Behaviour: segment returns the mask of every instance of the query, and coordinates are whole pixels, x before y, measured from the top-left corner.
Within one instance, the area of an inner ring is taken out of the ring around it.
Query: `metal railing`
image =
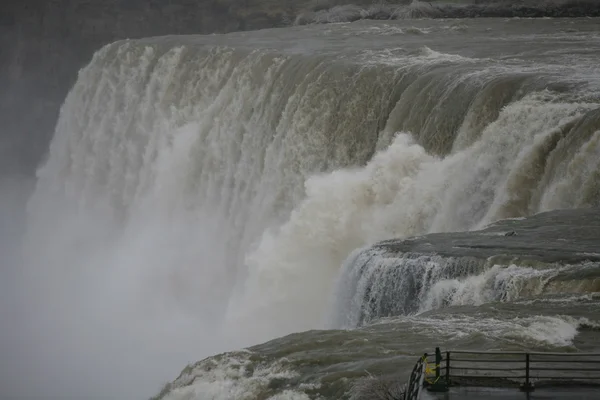
[[[420,397],[421,391],[424,385],[423,385],[426,373],[426,366],[427,354],[424,354],[424,356],[418,360],[414,367],[412,371],[404,392],[404,400],[418,400]]]
[[[426,363],[426,372],[431,375],[426,377],[425,384],[437,390],[444,390],[452,384],[469,385],[502,386],[514,386],[519,385],[523,391],[533,391],[534,384],[543,385],[571,384],[584,382],[600,385],[600,353],[565,353],[531,352],[468,351],[447,351],[443,353],[436,347],[434,370],[430,369]]]

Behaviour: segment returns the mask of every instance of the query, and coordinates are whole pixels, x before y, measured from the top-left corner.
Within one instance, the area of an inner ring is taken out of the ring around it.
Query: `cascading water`
[[[35,324],[51,342],[60,342],[66,354],[70,344],[64,334],[74,334],[81,347],[93,349],[78,358],[109,375],[123,343],[133,341],[128,369],[140,368],[152,358],[168,356],[157,370],[178,370],[182,361],[252,343],[257,337],[237,334],[238,325],[223,332],[229,302],[241,288],[247,272],[242,267],[245,254],[265,229],[280,222],[303,195],[303,180],[314,172],[338,166],[365,162],[374,150],[378,126],[383,123],[383,105],[374,110],[370,106],[386,100],[384,87],[371,84],[369,68],[333,68],[323,60],[284,56],[265,51],[243,51],[222,47],[174,47],[124,41],[104,48],[81,74],[65,103],[46,165],[39,172],[39,182],[29,205],[29,227],[26,248],[27,279],[39,299],[30,312],[57,316]],[[63,365],[69,376],[85,382],[76,365]],[[151,374],[134,387],[160,382]],[[61,357],[51,349],[39,349],[51,360]],[[74,385],[67,392],[82,396],[86,391]],[[57,378],[59,388],[67,384]],[[348,100],[340,104],[339,95]]]
[[[495,121],[486,128],[478,142],[441,160],[430,156],[407,135],[399,135],[385,151],[375,155],[366,167],[359,171],[337,171],[329,175],[312,178],[307,182],[307,197],[295,210],[276,238],[265,237],[249,265],[256,266],[256,275],[251,277],[254,291],[249,301],[264,299],[265,308],[249,313],[269,319],[288,322],[296,330],[302,329],[297,312],[291,313],[279,306],[283,301],[292,304],[294,309],[306,311],[313,324],[318,324],[321,315],[315,312],[329,299],[329,288],[347,254],[357,247],[391,237],[404,237],[434,231],[451,231],[472,229],[497,219],[525,215],[545,210],[544,195],[547,185],[555,191],[556,183],[550,184],[545,177],[555,175],[553,164],[546,168],[533,158],[537,156],[544,160],[553,149],[548,143],[555,135],[562,135],[598,112],[595,105],[583,103],[567,104],[548,94],[536,94],[506,107]],[[578,154],[597,166],[598,133],[592,133],[590,140]],[[294,283],[280,287],[269,282],[274,277]],[[579,186],[578,201],[584,201],[589,187]],[[596,204],[597,196],[583,204],[571,203],[570,207]],[[566,176],[555,176],[553,181],[571,182]],[[589,176],[588,183],[596,188],[599,181]],[[573,187],[569,185],[563,196],[568,196]],[[554,192],[554,202],[564,194]],[[275,307],[271,299],[280,299]],[[589,145],[596,150],[587,151]]]
[[[450,306],[479,305],[496,302],[508,302],[542,295],[593,292],[600,274],[600,263],[590,261],[573,265],[540,263],[535,267],[512,263],[507,265],[488,260],[471,257],[448,257],[413,253],[398,254],[375,247],[359,251],[347,260],[339,280],[330,317],[330,327],[353,328],[367,324],[383,317],[413,315]],[[572,280],[565,277],[576,274],[581,275]]]
[[[119,42],[101,49],[80,76],[65,102],[46,163],[39,169],[37,187],[30,201],[22,285],[27,292],[31,354],[37,354],[40,362],[30,368],[35,376],[53,370],[29,386],[27,393],[74,396],[103,392],[126,399],[154,389],[185,362],[296,331],[328,326],[327,309],[342,263],[353,250],[380,240],[432,232],[475,229],[500,218],[523,216],[553,208],[599,206],[600,112],[593,87],[583,79],[566,79],[555,65],[490,59],[483,45],[480,57],[436,52],[418,41],[425,31],[403,29],[408,49],[393,48],[382,39],[379,48],[351,48],[344,40],[358,40],[345,32],[362,27],[326,27],[332,39],[316,39],[311,27],[211,37],[158,38]],[[418,291],[419,282],[403,281],[393,289]],[[441,37],[458,32],[440,24]],[[426,307],[436,307],[441,300],[429,297]],[[419,310],[418,304],[404,303],[408,311]],[[353,313],[351,326],[365,316]],[[476,263],[465,274],[482,271]]]

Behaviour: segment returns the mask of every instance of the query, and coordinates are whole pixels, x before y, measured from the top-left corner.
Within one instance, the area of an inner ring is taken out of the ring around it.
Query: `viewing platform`
[[[580,399],[585,400],[600,399],[600,353],[513,352],[481,351],[442,351],[437,347],[434,356],[424,354],[414,367],[406,387],[404,400],[431,399],[465,399],[469,400],[480,399],[514,400],[537,399]]]
[[[552,399],[591,400],[595,400],[600,399],[600,388],[591,386],[584,387],[573,386],[575,387],[548,387],[536,389],[534,392],[524,392],[514,388],[473,387],[450,387],[448,391],[444,393],[429,393],[421,395],[421,399],[450,400],[458,399],[475,400],[548,400]]]

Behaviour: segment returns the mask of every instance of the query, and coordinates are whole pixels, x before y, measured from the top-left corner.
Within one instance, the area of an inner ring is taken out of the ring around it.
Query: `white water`
[[[524,191],[546,192],[546,184],[524,190],[519,184],[530,169],[529,159],[557,128],[573,121],[597,105],[565,103],[553,93],[535,93],[506,107],[476,142],[443,159],[430,155],[406,133],[399,134],[363,168],[340,169],[336,167],[363,163],[378,140],[362,122],[376,120],[387,99],[378,87],[357,89],[352,84],[370,72],[368,68],[341,78],[320,60],[291,78],[288,74],[303,66],[294,59],[259,52],[241,53],[225,48],[196,50],[178,46],[162,54],[159,46],[125,43],[104,48],[80,75],[64,106],[47,162],[40,170],[38,184],[29,204],[29,220],[21,291],[27,330],[16,356],[29,361],[26,382],[12,382],[13,389],[27,396],[83,397],[90,394],[129,398],[153,394],[187,362],[294,331],[322,327],[334,281],[344,259],[354,249],[386,238],[476,227],[502,217],[520,216],[545,209],[549,201],[518,202]],[[578,171],[568,168],[546,180],[553,190],[553,203],[579,189],[560,182]],[[600,149],[595,141],[578,153],[577,163],[597,162]]]
[[[540,316],[505,318],[476,317],[458,314],[445,316],[432,317],[414,316],[386,319],[383,323],[400,323],[403,329],[410,330],[415,336],[430,337],[442,343],[459,339],[466,343],[470,337],[474,341],[478,335],[484,336],[496,343],[496,346],[501,347],[501,343],[510,344],[537,346],[567,347],[572,345],[580,327],[589,323],[587,319],[561,315],[553,316]]]
[[[302,196],[304,175],[328,162],[335,164],[348,162],[346,149],[356,144],[342,135],[332,142],[325,134],[332,119],[341,113],[360,114],[354,107],[370,112],[357,93],[349,93],[347,110],[337,108],[337,98],[320,91],[320,80],[327,78],[323,66],[314,65],[303,82],[292,89],[283,105],[278,94],[286,95],[287,76],[274,78],[287,59],[261,54],[235,54],[227,48],[201,52],[179,47],[160,54],[157,48],[125,44],[110,46],[97,53],[90,66],[82,71],[63,108],[48,161],[39,171],[39,181],[29,205],[29,223],[26,241],[22,291],[28,333],[15,357],[36,361],[24,369],[36,378],[25,383],[13,382],[10,390],[28,396],[83,396],[95,394],[132,398],[156,393],[163,382],[177,374],[183,364],[222,351],[253,343],[260,338],[245,333],[252,325],[226,325],[230,299],[241,290],[247,272],[243,267],[244,255],[266,227],[276,224]],[[327,110],[328,104],[339,112],[333,116]],[[333,147],[333,157],[326,152]]]
[[[332,298],[332,305],[327,321],[330,328],[353,328],[365,325],[384,317],[403,315],[420,315],[429,311],[455,306],[477,306],[499,302],[517,302],[524,298],[542,297],[549,301],[546,296],[584,291],[583,277],[572,282],[559,280],[549,284],[555,278],[575,273],[585,274],[598,268],[598,263],[585,263],[580,265],[552,264],[536,268],[512,264],[508,265],[495,264],[493,258],[486,260],[457,257],[444,257],[433,254],[429,255],[387,253],[381,249],[366,248],[357,250],[347,259],[339,276]],[[566,302],[574,302],[578,298],[570,296]]]
[[[280,361],[264,366],[255,366],[250,359],[251,352],[237,352],[229,353],[217,360],[213,359],[205,360],[192,368],[173,382],[172,388],[165,399],[170,400],[185,398],[208,398],[218,400],[236,399],[243,400],[255,399],[265,391],[272,380],[293,378],[299,374]],[[303,393],[290,391],[286,391],[277,395],[269,397],[268,400],[306,400],[310,399]]]
[[[431,287],[420,305],[419,312],[440,308],[446,305],[478,305],[499,300],[508,301],[516,300],[523,295],[531,297],[541,294],[545,283],[560,272],[557,268],[541,270],[513,265],[507,266],[495,265],[478,275],[474,275],[461,279],[440,279]]]
[[[306,182],[307,196],[276,235],[265,235],[258,249],[247,260],[251,273],[242,310],[244,317],[262,321],[254,327],[259,329],[272,320],[281,325],[280,334],[322,324],[323,308],[328,304],[333,281],[347,255],[356,248],[387,238],[412,236],[427,232],[466,230],[480,227],[496,219],[543,211],[543,204],[531,204],[523,209],[512,209],[526,192],[546,189],[511,185],[515,180],[528,180],[521,176],[530,173],[530,156],[536,153],[541,142],[559,127],[574,119],[590,106],[579,104],[546,103],[549,93],[528,97],[507,107],[495,122],[486,128],[480,140],[473,145],[442,160],[430,156],[407,135],[401,133],[386,150],[380,153],[363,169],[337,171],[331,174],[311,178]]]

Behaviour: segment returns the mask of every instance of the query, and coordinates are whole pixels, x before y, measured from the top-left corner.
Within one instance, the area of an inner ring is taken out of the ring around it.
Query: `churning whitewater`
[[[523,217],[554,209],[600,207],[600,83],[597,62],[600,40],[597,20],[491,20],[369,21],[207,36],[161,37],[117,42],[100,49],[80,75],[64,103],[46,163],[39,169],[37,186],[29,203],[22,284],[28,295],[30,354],[38,354],[27,395],[134,398],[153,395],[187,363],[292,333],[325,328],[361,328],[349,331],[327,330],[316,340],[311,331],[247,350],[228,353],[190,367],[161,394],[170,399],[287,399],[348,398],[352,381],[379,358],[384,373],[412,363],[411,355],[444,340],[455,346],[528,343],[532,347],[589,346],[598,327],[596,284],[573,287],[583,305],[577,313],[560,290],[551,293],[566,304],[561,317],[545,299],[520,311],[505,305],[545,292],[511,290],[514,281],[555,277],[555,267],[478,262],[462,265],[459,275],[442,267],[454,261],[435,256],[392,263],[400,271],[428,267],[427,284],[417,297],[406,274],[383,273],[369,246],[381,240],[442,232],[481,229],[499,219]],[[310,346],[312,352],[297,357],[293,346]],[[339,343],[364,343],[353,353]],[[323,379],[338,368],[338,378]],[[383,289],[393,301],[381,300]],[[485,289],[496,281],[495,292]]]

